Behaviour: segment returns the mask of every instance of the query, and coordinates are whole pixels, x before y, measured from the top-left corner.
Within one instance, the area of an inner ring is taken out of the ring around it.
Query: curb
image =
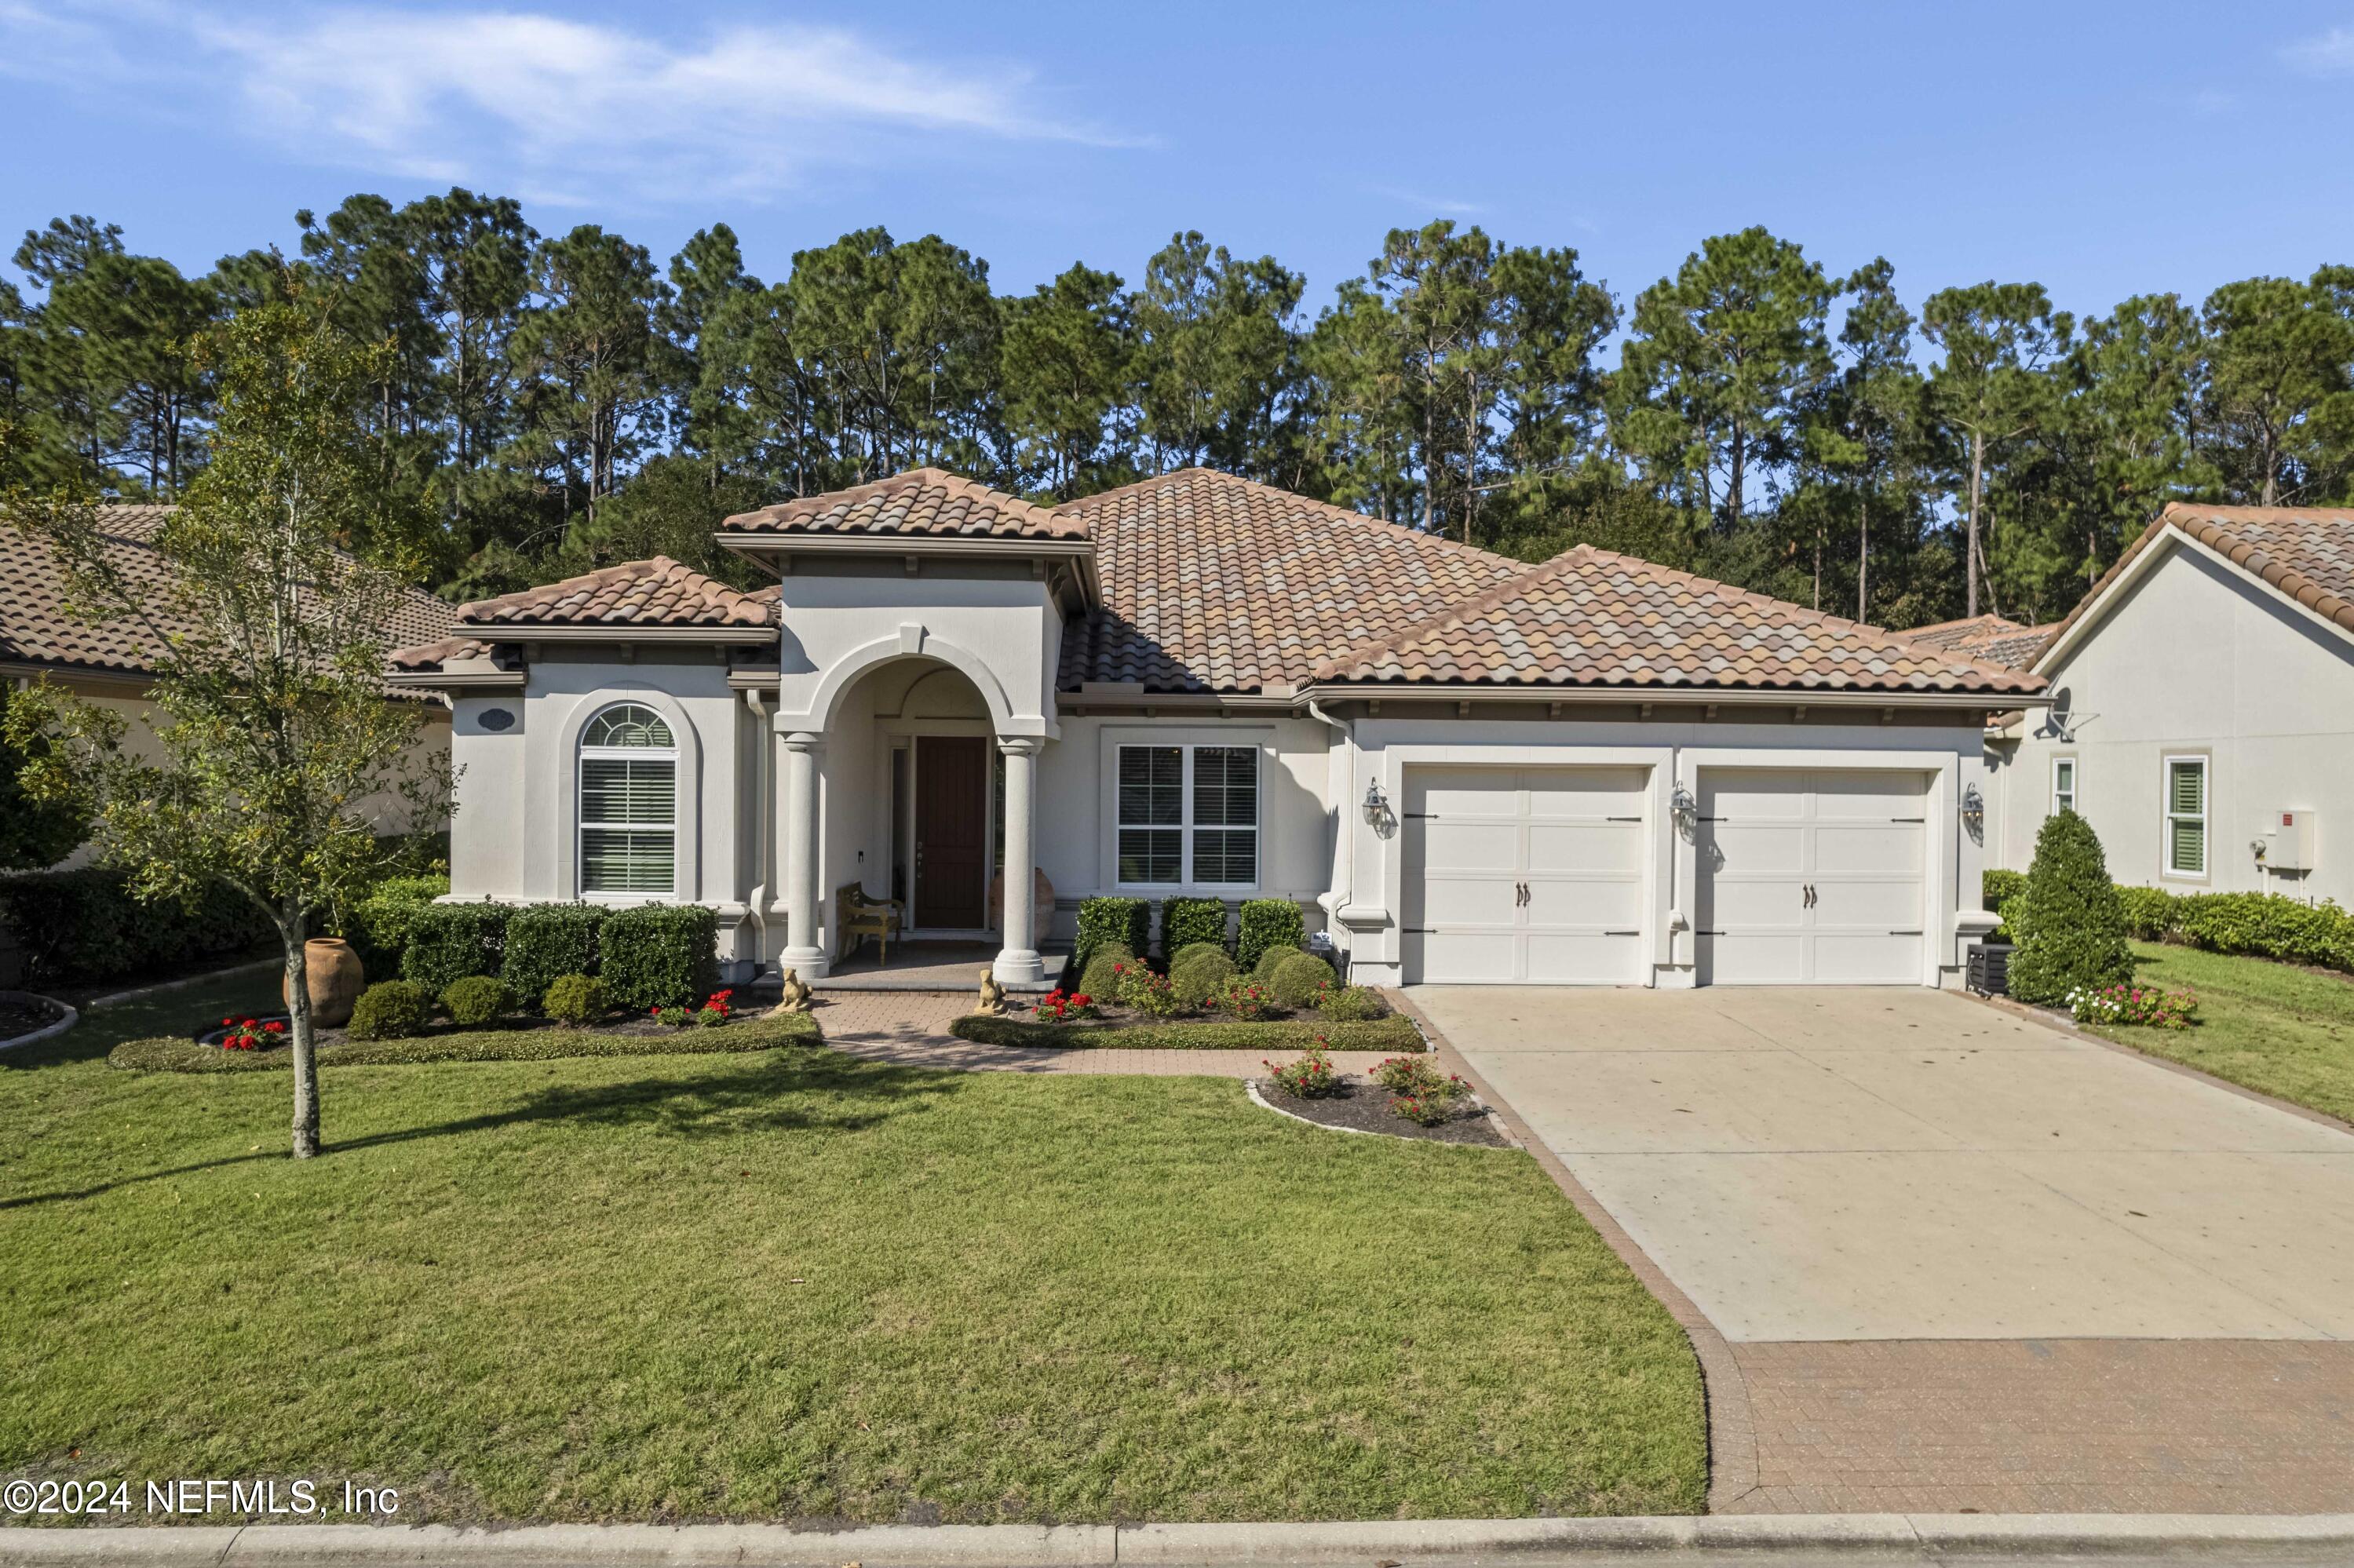
[[[59,1019],[27,1033],[0,1042],[0,1054],[27,1046],[56,1037],[73,1028],[79,1021],[80,1013],[75,1007],[33,992],[15,991],[0,991],[0,997],[15,996],[30,997],[61,1010],[62,1015]]]
[[[138,1000],[171,991],[202,985],[216,980],[241,974],[283,967],[282,958],[271,957],[93,998],[83,1003],[85,1008],[94,1008]]]
[[[548,1525],[501,1529],[313,1524],[0,1529],[0,1564],[7,1568],[80,1568],[121,1563],[152,1568],[361,1568],[377,1564],[477,1563],[497,1568],[694,1568],[722,1563],[753,1568],[1110,1568],[1126,1564],[1226,1568],[1435,1561],[1534,1564],[1618,1562],[1723,1563],[1729,1552],[1935,1563],[1954,1553],[2032,1553],[2042,1558],[2226,1553],[2232,1563],[2354,1552],[2354,1516],[1833,1514],[1254,1524],[883,1526],[844,1531],[798,1531],[783,1525]]]

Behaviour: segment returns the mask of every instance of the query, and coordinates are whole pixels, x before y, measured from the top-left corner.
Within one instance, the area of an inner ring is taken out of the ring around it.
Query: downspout
[[[1351,763],[1348,772],[1350,786],[1334,803],[1335,819],[1333,885],[1322,898],[1328,919],[1328,929],[1340,923],[1341,911],[1350,905],[1353,889],[1353,853],[1348,838],[1349,795],[1353,792],[1353,760],[1357,750],[1352,724],[1336,719],[1320,708],[1313,697],[1306,701],[1307,713],[1341,734]]]

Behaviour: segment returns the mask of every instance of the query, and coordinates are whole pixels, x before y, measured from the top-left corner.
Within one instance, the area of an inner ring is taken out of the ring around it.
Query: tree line
[[[1760,227],[1714,237],[1629,301],[1585,271],[1573,249],[1512,246],[1447,221],[1391,232],[1366,268],[1310,318],[1302,273],[1180,232],[1129,280],[1081,263],[1027,293],[997,293],[984,260],[935,235],[904,242],[875,228],[795,254],[781,281],[755,277],[725,224],[700,230],[668,262],[599,225],[543,236],[514,200],[455,190],[400,206],[366,194],[297,220],[299,244],[229,256],[200,278],[126,249],[121,227],[77,215],[27,233],[13,260],[30,287],[0,286],[0,482],[172,501],[205,465],[217,408],[213,375],[191,344],[237,312],[299,296],[354,341],[383,347],[360,417],[405,535],[396,542],[449,598],[482,597],[658,551],[743,580],[709,535],[726,514],[933,463],[1041,500],[1063,500],[1186,465],[1208,465],[1530,560],[1585,541],[1897,628],[1988,610],[2031,621],[2061,615],[2168,500],[2328,504],[2354,494],[2354,267],[2228,283],[2197,303],[2153,292],[2080,321],[2030,281],[1947,288],[1908,308],[1885,259],[1841,274]]]

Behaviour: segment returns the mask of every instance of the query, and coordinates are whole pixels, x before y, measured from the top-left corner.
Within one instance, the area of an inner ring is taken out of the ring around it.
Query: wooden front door
[[[915,837],[915,889],[912,919],[918,926],[935,928],[978,928],[983,926],[990,854],[987,787],[988,739],[977,736],[921,736],[917,738]]]

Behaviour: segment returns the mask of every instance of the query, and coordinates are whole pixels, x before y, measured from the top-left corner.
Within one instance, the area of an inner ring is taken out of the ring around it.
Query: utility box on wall
[[[2315,868],[2316,811],[2285,810],[2272,812],[2261,826],[2253,845],[2260,866],[2274,872],[2307,872]]]

